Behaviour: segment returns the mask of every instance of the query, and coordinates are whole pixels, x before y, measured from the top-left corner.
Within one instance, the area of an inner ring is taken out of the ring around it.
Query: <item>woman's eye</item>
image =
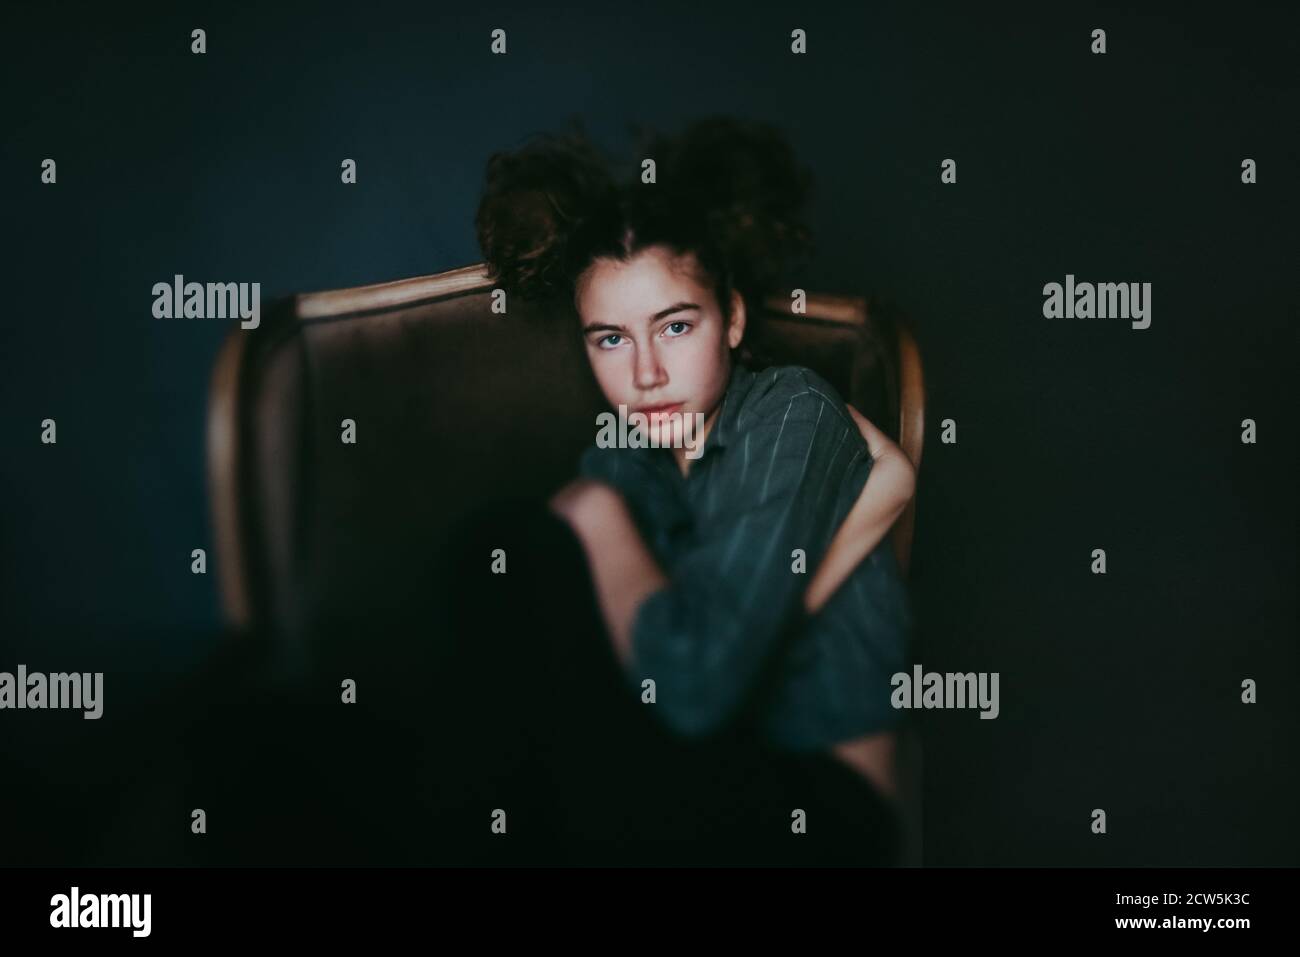
[[[669,333],[672,337],[683,335],[690,326],[689,322],[681,321],[676,321],[665,326],[665,331]],[[671,331],[677,327],[681,327],[679,331]]]
[[[599,348],[612,348],[616,346],[617,342],[611,342],[611,340],[621,340],[622,338],[620,334],[610,334],[596,341]]]

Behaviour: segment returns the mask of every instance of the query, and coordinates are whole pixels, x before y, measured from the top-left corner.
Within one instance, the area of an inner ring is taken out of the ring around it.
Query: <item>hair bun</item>
[[[587,218],[613,202],[616,190],[605,159],[582,133],[566,134],[539,134],[517,150],[492,154],[487,167],[485,189],[475,218],[478,240],[492,279],[508,290],[528,298],[540,298],[564,288],[567,244]]]
[[[766,289],[779,280],[791,261],[807,255],[811,247],[810,231],[804,217],[813,179],[810,171],[799,164],[787,139],[774,126],[727,117],[708,117],[692,123],[681,135],[654,137],[649,144],[645,155],[657,158],[657,180],[676,215],[704,217],[706,230],[724,251],[735,270],[738,284],[747,289]]]

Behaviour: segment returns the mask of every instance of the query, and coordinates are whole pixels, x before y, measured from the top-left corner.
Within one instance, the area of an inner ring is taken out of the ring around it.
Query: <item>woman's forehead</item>
[[[665,247],[657,246],[641,251],[625,262],[605,257],[597,259],[584,273],[578,287],[578,306],[585,313],[600,314],[599,319],[617,321],[637,316],[648,317],[683,300],[695,302],[703,308],[707,307],[710,289],[700,281],[698,261],[693,253],[677,254]]]

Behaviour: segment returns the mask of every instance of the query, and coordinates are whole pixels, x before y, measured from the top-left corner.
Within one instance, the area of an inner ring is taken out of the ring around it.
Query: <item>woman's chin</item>
[[[651,437],[650,441],[657,447],[666,447],[671,448],[680,447],[682,443],[682,430],[679,417],[676,421],[667,421],[660,423],[653,423],[647,428]]]

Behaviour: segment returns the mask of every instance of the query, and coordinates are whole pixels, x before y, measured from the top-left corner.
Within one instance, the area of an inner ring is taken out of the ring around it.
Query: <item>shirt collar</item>
[[[757,376],[758,375],[739,361],[733,361],[727,386],[719,411],[701,452],[701,457],[714,447],[725,447],[733,437],[740,412]]]

